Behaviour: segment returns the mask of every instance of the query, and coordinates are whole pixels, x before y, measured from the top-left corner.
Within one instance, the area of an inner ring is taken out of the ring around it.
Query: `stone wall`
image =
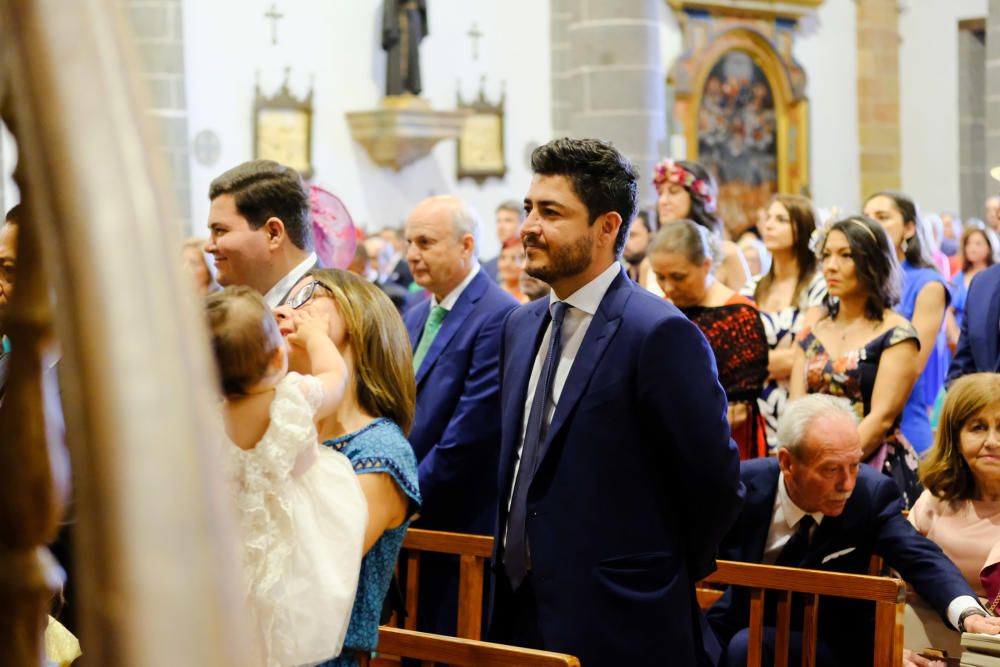
[[[140,75],[148,90],[149,112],[156,122],[160,150],[170,171],[176,204],[177,225],[185,235],[192,229],[191,220],[190,179],[187,101],[185,91],[185,72],[182,15],[182,0],[121,0],[121,5],[131,27],[139,59]]]
[[[897,4],[896,0],[865,0],[856,4],[857,56],[857,82],[860,176],[860,196],[862,200],[873,192],[884,189],[898,189],[900,185],[900,147],[899,38]]]
[[[985,20],[976,25],[973,21],[960,27],[958,38],[959,180],[960,188],[960,214],[964,219],[972,216],[982,218],[983,206],[988,191],[995,189],[987,186],[990,179],[986,162],[986,106],[985,102],[986,80],[986,59]]]

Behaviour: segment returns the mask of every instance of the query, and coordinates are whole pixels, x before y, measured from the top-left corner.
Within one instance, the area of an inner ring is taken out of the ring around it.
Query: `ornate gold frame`
[[[808,102],[804,95],[804,74],[800,83],[794,81],[786,65],[769,40],[758,32],[746,27],[736,27],[708,40],[704,47],[677,62],[667,81],[675,87],[674,118],[683,122],[687,148],[687,159],[698,160],[698,132],[697,119],[706,80],[713,67],[726,54],[736,50],[747,53],[762,70],[770,83],[775,104],[779,191],[789,193],[807,193],[809,189]],[[681,67],[686,69],[685,76],[679,76]]]

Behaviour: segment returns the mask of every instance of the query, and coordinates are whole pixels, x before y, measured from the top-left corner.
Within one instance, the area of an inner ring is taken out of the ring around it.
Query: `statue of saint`
[[[421,92],[421,84],[419,58],[419,43],[428,34],[427,25],[427,0],[385,0],[384,5],[382,31],[382,47],[387,56],[387,70],[386,95],[400,95],[406,93],[417,95]]]

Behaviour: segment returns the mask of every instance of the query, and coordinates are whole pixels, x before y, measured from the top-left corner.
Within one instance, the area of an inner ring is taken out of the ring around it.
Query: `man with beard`
[[[720,651],[695,600],[694,583],[714,570],[716,548],[739,510],[742,497],[737,450],[730,440],[725,393],[719,385],[712,351],[699,330],[672,305],[633,284],[618,263],[636,208],[636,173],[628,160],[609,144],[591,139],[556,139],[532,153],[533,178],[524,202],[527,215],[521,229],[527,273],[550,284],[550,296],[512,311],[504,323],[500,347],[502,419],[498,527],[496,533],[490,635],[494,641],[572,654],[586,665],[637,664],[714,665]]]

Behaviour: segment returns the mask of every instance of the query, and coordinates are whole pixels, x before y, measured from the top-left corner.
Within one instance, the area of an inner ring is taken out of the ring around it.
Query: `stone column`
[[[577,0],[578,12],[568,27],[571,67],[568,85],[571,104],[570,129],[572,136],[597,138],[610,141],[631,159],[639,174],[640,206],[648,209],[655,201],[655,192],[650,182],[652,167],[661,157],[659,147],[666,134],[665,75],[660,46],[662,0],[587,0],[582,3]],[[554,84],[554,96],[560,94]]]
[[[192,230],[190,198],[188,121],[185,88],[185,73],[183,47],[182,0],[119,0],[133,30],[134,41],[140,60],[140,74],[148,89],[149,112],[157,124],[159,148],[170,171],[174,193],[178,228],[186,235]]]
[[[1000,0],[989,0],[986,30],[985,97],[985,130],[986,144],[985,165],[988,172],[984,175],[987,196],[1000,193],[1000,184],[989,176],[989,169],[1000,164]],[[981,200],[978,207],[980,212],[976,217],[983,217],[983,204]]]
[[[550,42],[552,93],[552,117],[553,137],[561,137],[570,135],[570,120],[573,108],[572,100],[573,92],[571,81],[571,46],[568,31],[570,24],[577,20],[580,10],[582,0],[551,0],[550,11]]]
[[[864,0],[856,3],[857,65],[857,82],[861,200],[881,189],[898,189],[900,185],[900,153],[899,38],[897,0]]]
[[[974,217],[983,218],[984,202],[987,196],[998,190],[998,184],[989,177],[989,167],[986,163],[986,98],[986,59],[985,20],[980,26],[960,25],[958,40],[959,71],[958,76],[960,213],[963,218]]]

